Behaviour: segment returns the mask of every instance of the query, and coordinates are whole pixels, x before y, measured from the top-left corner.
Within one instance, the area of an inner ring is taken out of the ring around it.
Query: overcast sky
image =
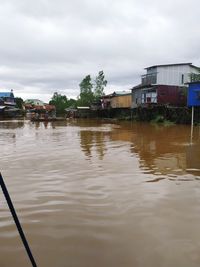
[[[44,101],[48,102],[55,91],[76,99],[79,93],[79,84],[84,77],[89,74],[94,78],[100,70],[104,71],[108,83],[105,92],[108,93],[119,90],[127,90],[140,82],[140,75],[144,74],[144,68],[151,65],[186,62],[191,62],[200,67],[200,31],[199,27],[200,9],[200,2],[196,0],[169,0],[165,1],[155,0],[72,0],[0,0],[0,91],[14,90],[15,96],[25,98],[38,98]]]

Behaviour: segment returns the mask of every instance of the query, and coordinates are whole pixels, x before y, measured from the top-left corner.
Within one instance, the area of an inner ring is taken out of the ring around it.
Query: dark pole
[[[25,236],[18,218],[14,207],[13,205],[10,197],[5,184],[2,176],[0,172],[0,184],[5,197],[11,213],[15,222],[17,228],[23,243],[28,255],[33,267],[37,267],[36,263],[34,259],[31,251]]]

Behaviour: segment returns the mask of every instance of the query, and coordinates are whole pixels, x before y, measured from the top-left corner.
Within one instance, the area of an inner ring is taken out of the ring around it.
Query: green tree
[[[98,75],[95,79],[95,83],[94,86],[95,84],[94,92],[95,100],[97,100],[103,96],[104,94],[104,88],[105,88],[107,84],[107,80],[105,80],[105,76],[103,71],[99,71]]]
[[[90,106],[94,100],[94,95],[92,91],[92,87],[93,87],[90,74],[89,76],[88,74],[81,82],[79,85],[80,89],[80,95],[78,101],[78,105],[83,106]]]
[[[60,93],[55,92],[53,95],[53,96],[49,102],[49,104],[54,105],[55,105],[57,114],[64,114],[65,112],[65,108],[67,108],[68,104],[68,100],[66,96],[64,95],[58,94]]]
[[[199,82],[200,80],[200,73],[191,73],[189,74],[190,82]]]
[[[16,106],[17,108],[22,109],[23,108],[23,104],[24,102],[22,98],[18,97],[15,98]]]
[[[77,101],[74,99],[70,98],[67,103],[67,107],[69,107],[76,108],[77,104]]]

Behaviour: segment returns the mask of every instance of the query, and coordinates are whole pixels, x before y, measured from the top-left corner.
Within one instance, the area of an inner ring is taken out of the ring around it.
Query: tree
[[[191,73],[189,74],[190,82],[199,82],[200,80],[200,73]]]
[[[53,96],[49,102],[49,104],[54,105],[55,105],[57,114],[63,114],[65,113],[65,109],[69,107],[71,107],[75,108],[76,106],[76,102],[77,102],[76,100],[71,98],[68,100],[67,96],[59,94],[60,93],[55,92],[53,95]]]
[[[98,75],[95,79],[95,85],[94,92],[95,100],[97,100],[103,96],[104,94],[104,88],[105,88],[107,84],[107,80],[105,80],[105,76],[103,71],[99,71]]]
[[[49,102],[49,104],[54,105],[55,105],[57,114],[64,114],[65,112],[65,108],[67,108],[68,100],[66,96],[64,95],[58,94],[60,93],[55,92],[53,95],[53,96]]]
[[[23,108],[23,104],[24,102],[22,98],[18,97],[15,98],[16,106],[17,108],[22,109]]]
[[[93,87],[91,80],[91,76],[89,75],[87,75],[81,82],[79,85],[80,89],[80,95],[78,101],[78,105],[85,106],[90,106],[94,100],[94,95],[92,91],[92,87]]]
[[[77,102],[75,99],[70,98],[67,103],[67,107],[75,108],[77,105],[76,101]]]

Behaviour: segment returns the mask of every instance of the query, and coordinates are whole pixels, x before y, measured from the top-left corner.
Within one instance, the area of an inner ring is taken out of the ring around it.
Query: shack
[[[102,100],[102,109],[113,109],[120,108],[122,109],[127,108],[131,108],[132,98],[131,92],[125,91],[114,91],[113,93],[103,96],[101,102]]]
[[[111,108],[131,108],[131,103],[132,99],[131,92],[123,91],[117,91],[112,94],[111,103]]]

